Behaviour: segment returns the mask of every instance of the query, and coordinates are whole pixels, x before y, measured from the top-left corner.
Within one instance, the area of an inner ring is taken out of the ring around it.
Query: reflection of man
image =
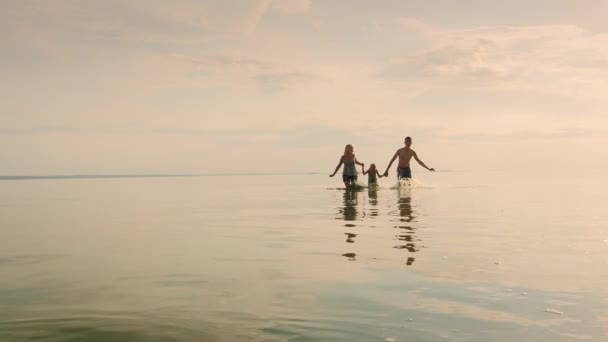
[[[391,166],[397,157],[399,157],[398,168],[398,179],[405,178],[409,179],[411,176],[410,161],[412,157],[423,167],[430,171],[435,171],[434,168],[430,168],[425,165],[418,157],[415,151],[410,148],[412,141],[411,137],[407,136],[404,140],[405,147],[398,149],[393,157],[390,162],[383,176],[387,177]]]
[[[399,205],[400,216],[402,217],[401,221],[404,222],[409,222],[413,221],[415,217],[413,214],[413,212],[411,204],[411,197],[409,196],[400,196],[398,201]]]
[[[400,196],[398,201],[400,220],[402,222],[407,222],[407,225],[399,225],[398,227],[400,230],[399,234],[395,236],[399,241],[403,241],[403,244],[395,246],[393,247],[397,249],[404,249],[411,253],[415,253],[419,251],[419,249],[416,245],[416,241],[420,241],[415,237],[415,228],[408,223],[415,222],[415,218],[411,203],[411,197],[407,195],[405,196]],[[414,262],[416,258],[412,256],[407,258],[406,265],[411,266]]]

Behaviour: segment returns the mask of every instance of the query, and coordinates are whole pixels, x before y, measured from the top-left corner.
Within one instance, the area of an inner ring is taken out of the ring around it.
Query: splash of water
[[[403,189],[424,188],[434,188],[434,186],[425,183],[418,179],[414,178],[409,179],[407,178],[403,178],[396,181],[398,182],[389,188],[394,189]]]

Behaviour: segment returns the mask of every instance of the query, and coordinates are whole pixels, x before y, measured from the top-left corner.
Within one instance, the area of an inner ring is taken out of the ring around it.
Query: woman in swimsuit
[[[340,167],[344,164],[343,174],[342,178],[345,186],[355,185],[357,180],[357,174],[356,165],[364,166],[364,164],[359,162],[356,158],[353,152],[354,150],[352,145],[348,144],[345,148],[343,156],[341,156],[340,160],[334,172],[328,176],[332,177],[336,174]]]

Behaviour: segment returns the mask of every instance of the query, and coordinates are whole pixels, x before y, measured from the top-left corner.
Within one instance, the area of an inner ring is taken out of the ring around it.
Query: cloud
[[[510,132],[500,133],[492,132],[494,133],[464,133],[448,134],[443,137],[450,140],[457,139],[473,141],[496,142],[513,141],[517,140],[524,141],[536,140],[537,141],[549,141],[566,139],[569,140],[575,140],[595,138],[608,138],[608,130],[592,128],[562,128],[558,129],[516,129]]]
[[[254,8],[246,22],[247,22],[246,26],[246,33],[250,34],[254,32],[258,24],[262,19],[271,4],[272,0],[259,0]]]
[[[383,71],[382,76],[388,79],[395,79],[440,78],[463,78],[475,80],[480,82],[485,81],[494,81],[505,72],[488,63],[486,50],[491,43],[481,42],[475,46],[468,47],[460,46],[444,46],[431,50],[418,53],[413,53],[392,63]]]
[[[410,18],[407,17],[403,18],[398,18],[396,21],[397,25],[403,28],[415,31],[422,34],[429,35],[433,34],[436,30],[436,28],[420,19],[414,18]]]
[[[276,10],[283,13],[296,14],[308,12],[311,5],[311,0],[258,0],[246,21],[246,33],[251,34],[256,30],[258,25],[263,19],[266,14],[269,10]]]
[[[308,12],[311,2],[306,0],[251,0],[240,2],[236,5],[221,2],[193,1],[178,1],[168,2],[159,0],[137,1],[120,1],[116,0],[83,2],[67,0],[57,0],[50,3],[40,1],[24,0],[4,5],[0,14],[0,38],[5,41],[11,41],[22,47],[26,45],[51,57],[56,56],[63,58],[81,48],[101,50],[107,48],[128,50],[135,48],[153,50],[160,50],[182,46],[199,46],[214,43],[221,45],[228,39],[239,39],[252,33],[268,11],[276,11],[283,14],[300,14]]]
[[[269,91],[278,91],[286,89],[288,87],[295,86],[299,84],[307,83],[318,80],[320,79],[317,76],[311,73],[295,72],[275,72],[273,73],[264,73],[258,74],[255,78],[263,88]]]
[[[312,4],[312,0],[273,0],[272,3],[272,7],[283,12],[288,13],[305,13],[309,12]]]
[[[379,75],[382,78],[395,81],[423,80],[439,87],[458,85],[482,89],[519,89],[525,91],[560,94],[568,96],[603,97],[608,76],[608,34],[586,32],[576,25],[514,26],[498,26],[461,30],[442,29],[428,25],[420,21],[404,19],[399,22],[402,27],[415,30],[425,36],[429,47],[423,50],[414,51],[392,60]]]
[[[243,79],[252,79],[264,90],[272,92],[281,91],[294,86],[323,80],[324,79],[312,71],[298,70],[292,66],[250,57],[235,55],[223,55],[219,56],[212,56],[201,59],[192,59],[184,58],[197,66],[199,72],[206,76],[213,74],[219,77],[231,76]]]
[[[272,63],[262,61],[254,58],[250,58],[237,56],[231,56],[225,55],[223,56],[218,56],[209,58],[210,62],[223,67],[232,67],[234,66],[239,67],[243,66],[250,67],[254,69],[263,70],[272,69]]]
[[[58,0],[50,4],[28,1],[11,3],[8,8],[19,14],[12,17],[9,13],[1,16],[13,30],[13,33],[35,39],[37,34],[43,39],[51,40],[56,43],[67,42],[82,46],[103,44],[104,40],[133,42],[170,43],[179,44],[184,43],[198,43],[206,41],[212,28],[205,19],[209,15],[206,7],[172,3],[145,3],[112,1],[83,3],[64,0]]]

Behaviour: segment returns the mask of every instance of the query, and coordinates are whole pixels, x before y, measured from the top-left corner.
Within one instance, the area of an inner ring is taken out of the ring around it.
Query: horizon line
[[[221,176],[255,176],[274,175],[278,176],[283,175],[312,175],[323,174],[320,172],[269,172],[253,172],[249,173],[210,173],[174,174],[148,174],[144,173],[140,174],[135,173],[123,174],[76,174],[54,175],[0,175],[0,180],[42,180],[46,179],[50,180],[57,179],[90,179],[113,178],[158,178],[181,177],[198,177]]]

